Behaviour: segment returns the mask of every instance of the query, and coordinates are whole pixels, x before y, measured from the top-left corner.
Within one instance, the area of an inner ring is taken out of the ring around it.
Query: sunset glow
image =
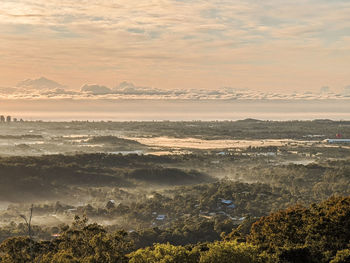
[[[34,79],[43,76],[56,81],[72,90],[79,90],[85,84],[95,83],[113,88],[123,81],[133,82],[138,86],[150,87],[163,90],[190,89],[220,90],[226,87],[241,89],[246,88],[264,92],[290,92],[318,91],[325,86],[336,92],[342,92],[350,83],[350,2],[346,0],[329,1],[323,0],[273,1],[210,0],[206,1],[186,0],[121,0],[117,1],[109,0],[90,1],[82,0],[20,0],[16,1],[2,0],[0,6],[0,87],[8,89],[24,79]]]

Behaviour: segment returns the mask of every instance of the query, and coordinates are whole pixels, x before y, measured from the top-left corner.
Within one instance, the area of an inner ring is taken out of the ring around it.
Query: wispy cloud
[[[6,74],[5,84],[22,77],[24,73],[28,76],[44,74],[74,86],[84,81],[111,85],[123,79],[130,79],[160,88],[171,89],[200,87],[209,89],[217,83],[221,86],[249,87],[263,90],[319,88],[325,82],[340,88],[349,82],[348,62],[350,58],[349,38],[350,34],[350,1],[300,0],[290,2],[277,0],[266,1],[240,0],[177,1],[173,0],[122,0],[118,1],[106,0],[93,1],[81,0],[20,0],[16,1],[2,0],[0,7],[0,71]]]

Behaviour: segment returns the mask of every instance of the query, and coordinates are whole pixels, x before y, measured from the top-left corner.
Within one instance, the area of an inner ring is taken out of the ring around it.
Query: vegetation
[[[295,252],[298,252],[304,258],[308,258],[309,262],[328,262],[334,258],[339,250],[341,254],[346,253],[344,250],[349,248],[350,236],[350,197],[333,197],[319,204],[313,204],[307,208],[296,206],[273,214],[267,217],[262,218],[252,226],[251,232],[247,239],[250,242],[258,246],[263,250],[273,253],[278,253],[282,257],[295,257]]]
[[[249,233],[245,233],[239,229],[235,229],[228,235],[223,235],[223,240],[214,242],[194,243],[184,246],[175,246],[168,243],[158,244],[135,250],[135,246],[131,236],[120,230],[110,234],[102,226],[95,224],[87,224],[86,218],[76,217],[71,227],[66,226],[62,227],[58,236],[52,240],[36,240],[26,237],[12,237],[2,242],[0,246],[0,262],[130,262],[134,263],[153,262],[236,262],[240,263],[259,262],[348,262],[349,257],[350,227],[350,197],[333,197],[319,204],[312,204],[308,207],[296,206],[283,210],[261,218],[251,226]]]
[[[71,192],[76,192],[72,188],[80,186],[86,187],[91,186],[97,187],[100,186],[137,186],[137,180],[143,183],[158,184],[176,184],[187,184],[212,181],[211,177],[205,174],[189,170],[171,169],[161,166],[162,162],[172,162],[171,158],[163,157],[130,155],[126,156],[107,154],[86,154],[73,156],[63,155],[53,155],[37,157],[14,157],[0,158],[0,200],[12,201],[16,201],[32,199],[36,200],[45,199],[57,199]]]
[[[349,262],[350,252],[350,176],[350,147],[343,145],[327,145],[320,140],[341,134],[345,137],[350,134],[350,122],[334,122],[329,120],[278,122],[270,122],[249,119],[235,122],[95,122],[48,123],[42,122],[23,122],[4,126],[3,134],[0,138],[14,143],[1,145],[11,157],[0,156],[0,262],[205,262],[318,262]],[[166,136],[180,138],[253,140],[268,139],[291,139],[278,146],[264,144],[264,140],[259,141],[259,147],[252,146],[217,149],[191,149],[186,152],[182,147],[157,147],[147,146],[130,139],[134,137],[155,137]],[[156,156],[157,150],[161,154],[172,154]]]
[[[89,122],[83,121],[69,122],[22,122],[12,123],[11,126],[16,128],[41,129],[49,130],[52,135],[59,129],[61,135],[70,130],[79,131],[85,131],[89,130],[100,131],[117,131],[119,135],[122,132],[129,135],[158,137],[159,136],[165,136],[181,138],[190,137],[212,139],[279,139],[283,138],[298,139],[313,138],[314,140],[328,138],[334,138],[336,133],[340,133],[349,138],[349,121],[334,121],[325,119],[321,120],[305,121],[265,121],[253,119],[244,119],[246,120],[232,121],[165,121],[159,122],[149,121],[139,122],[135,121],[131,122]],[[310,135],[322,135],[319,137],[305,137]]]
[[[96,224],[86,224],[87,220],[76,217],[74,224],[70,227],[63,228],[60,236],[51,241],[35,241],[26,237],[16,237],[3,241],[0,246],[0,253],[1,255],[0,262],[78,262],[104,262],[108,263],[117,262],[127,262],[126,255],[132,247],[132,243],[126,239],[126,232],[120,231],[112,234],[108,233],[100,226]]]

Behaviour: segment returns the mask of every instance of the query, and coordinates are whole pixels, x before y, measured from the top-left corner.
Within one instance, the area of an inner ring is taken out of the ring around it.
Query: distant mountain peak
[[[49,89],[64,88],[66,87],[52,80],[48,79],[44,77],[41,77],[37,79],[27,79],[18,83],[16,86],[19,87],[31,88],[38,89]]]

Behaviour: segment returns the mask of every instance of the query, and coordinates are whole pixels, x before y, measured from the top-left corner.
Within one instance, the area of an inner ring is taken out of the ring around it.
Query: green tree
[[[239,243],[235,241],[230,241],[228,242],[216,242],[208,244],[209,250],[202,253],[200,259],[200,263],[211,263],[215,262],[226,263],[253,263],[263,262],[263,257],[259,255],[259,251],[257,247],[246,243]]]
[[[2,255],[0,262],[9,263],[22,263],[31,262],[33,259],[33,249],[35,245],[34,241],[27,237],[14,237],[8,239],[1,243],[0,248],[0,255]]]
[[[329,262],[331,263],[346,263],[350,262],[350,249],[346,249],[338,251],[334,259]]]
[[[199,256],[198,251],[189,250],[184,247],[180,246],[174,246],[169,244],[156,244],[152,247],[148,247],[144,249],[140,249],[128,255],[130,263],[194,263],[198,262]]]

